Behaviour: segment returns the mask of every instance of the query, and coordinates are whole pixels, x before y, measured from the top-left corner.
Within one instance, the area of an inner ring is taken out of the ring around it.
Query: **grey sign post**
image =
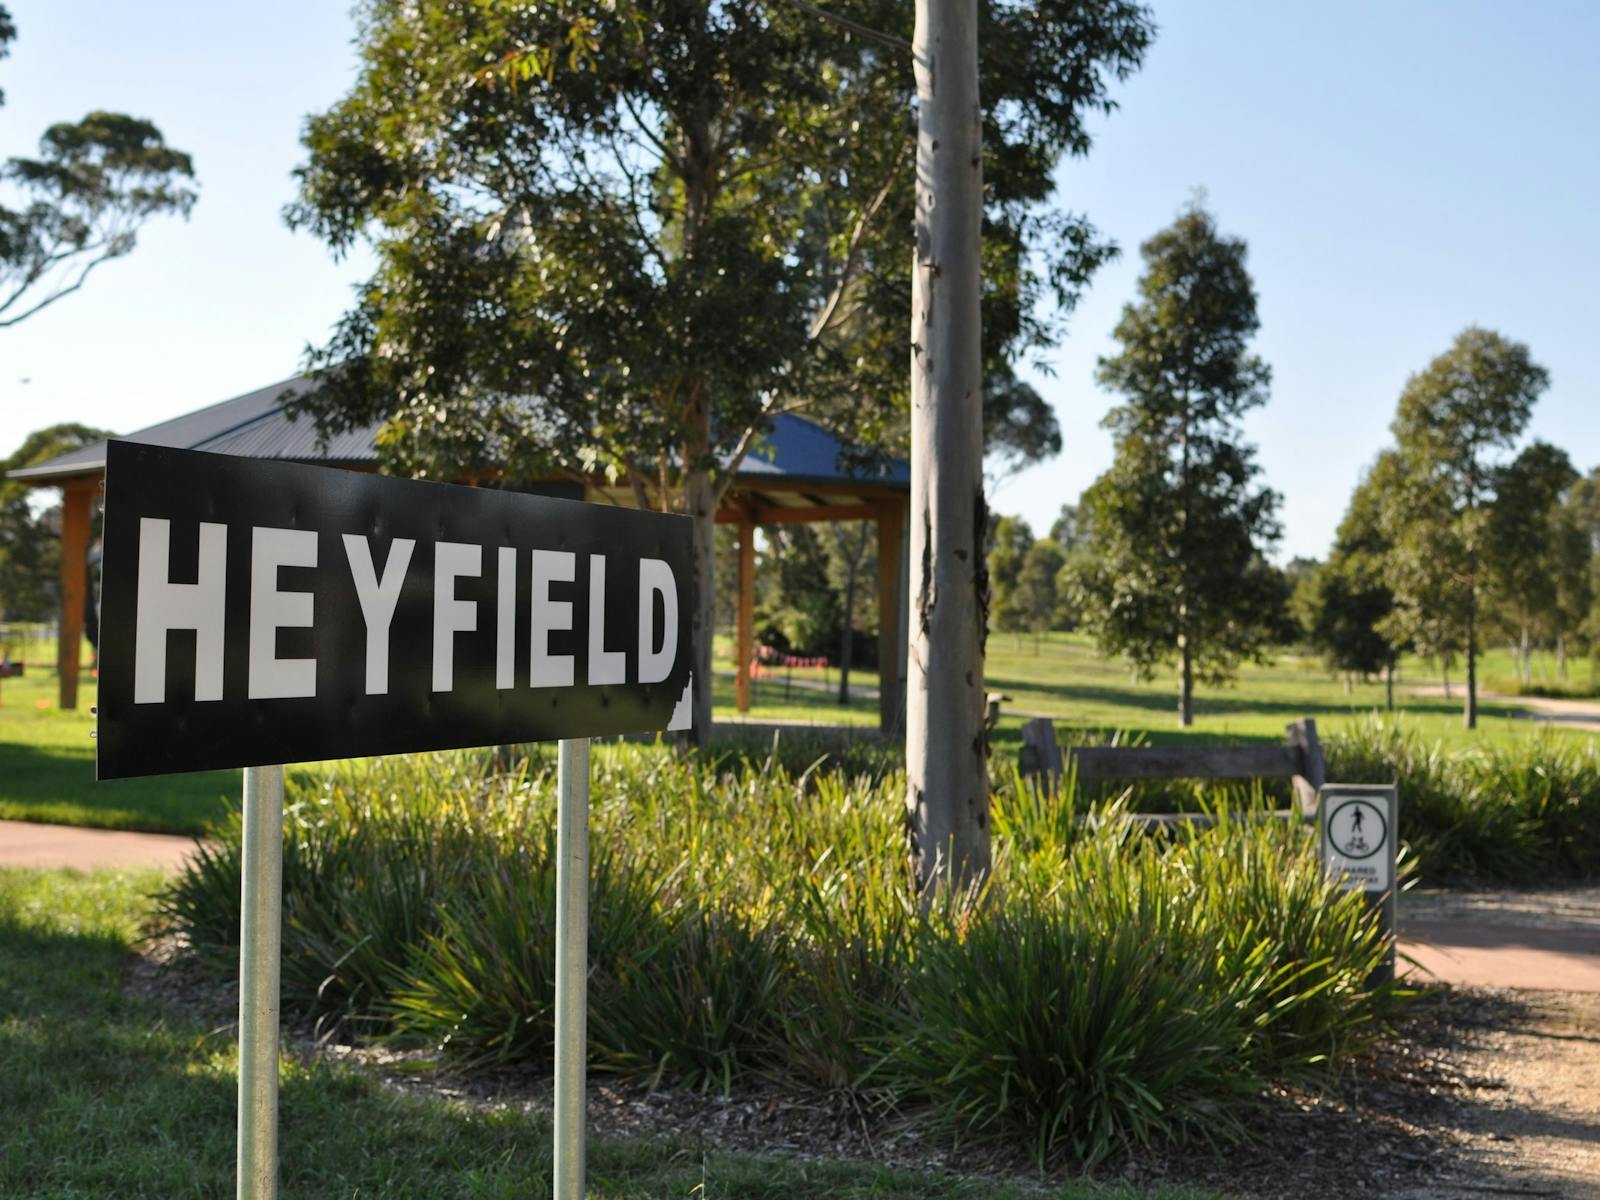
[[[274,1200],[277,1194],[284,763],[559,739],[554,1196],[580,1200],[584,1192],[589,737],[687,728],[690,709],[691,523],[682,517],[486,489],[466,488],[112,441],[108,446],[100,685],[96,716],[97,778],[120,778],[244,766],[240,972],[237,1193],[241,1200]]]
[[[1373,974],[1371,984],[1393,981],[1395,970],[1395,936],[1397,925],[1396,863],[1398,834],[1398,791],[1395,785],[1365,785],[1325,784],[1320,790],[1318,807],[1322,858],[1326,872],[1344,889],[1362,892],[1370,909],[1377,911],[1379,926],[1389,946],[1385,963]]]
[[[588,887],[589,878],[588,825],[590,740],[566,739],[559,744],[558,773],[555,1022],[555,1048],[553,1200],[583,1200],[585,1182],[586,1046]]]
[[[247,768],[244,773],[240,956],[239,1043],[236,1193],[243,1200],[270,1200],[277,1195],[278,1058],[280,1014],[282,819],[284,769],[280,765]]]

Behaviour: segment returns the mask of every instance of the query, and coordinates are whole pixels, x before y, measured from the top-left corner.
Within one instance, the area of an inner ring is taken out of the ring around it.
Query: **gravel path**
[[[1520,992],[1507,1001],[1510,1019],[1477,1031],[1457,1059],[1458,1068],[1470,1081],[1464,1099],[1444,1122],[1456,1144],[1440,1179],[1393,1193],[1400,1200],[1442,1200],[1469,1196],[1504,1195],[1579,1199],[1600,1197],[1600,995]]]
[[[1478,697],[1480,702],[1491,702],[1523,707],[1527,711],[1524,715],[1530,720],[1581,730],[1600,731],[1600,701],[1526,696],[1512,696],[1479,689]],[[1442,684],[1418,685],[1407,690],[1413,695],[1437,698],[1446,697]],[[1453,686],[1449,699],[1461,699],[1464,695],[1463,686]]]

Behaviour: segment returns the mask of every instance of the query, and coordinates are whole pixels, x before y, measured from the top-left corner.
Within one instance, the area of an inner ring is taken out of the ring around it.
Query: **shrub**
[[[1422,877],[1433,883],[1527,882],[1554,877],[1586,878],[1600,871],[1600,755],[1592,741],[1578,744],[1541,731],[1509,745],[1446,753],[1438,743],[1427,745],[1403,722],[1372,715],[1329,742],[1328,776],[1343,782],[1397,783],[1400,797],[1400,833],[1418,863]]]
[[[903,837],[904,776],[787,769],[780,763],[621,745],[595,754],[591,803],[590,1055],[594,1069],[636,1079],[726,1090],[755,1075],[916,1111],[967,1135],[1025,1143],[1039,1159],[1084,1158],[1199,1127],[1227,1130],[1235,1104],[1270,1075],[1318,1070],[1359,1042],[1390,995],[1361,987],[1384,949],[1358,900],[1329,889],[1306,831],[1279,823],[1223,818],[1215,829],[1146,837],[1116,804],[1089,806],[1070,785],[1060,803],[1046,803],[1015,779],[995,797],[996,868],[981,896],[944,896],[924,910],[911,893]],[[490,756],[453,753],[345,769],[289,805],[285,836],[284,1006],[297,1013],[342,1020],[467,1061],[548,1062],[554,1033],[554,775],[541,758],[504,767]],[[167,889],[164,910],[203,961],[233,970],[238,912],[238,824]]]

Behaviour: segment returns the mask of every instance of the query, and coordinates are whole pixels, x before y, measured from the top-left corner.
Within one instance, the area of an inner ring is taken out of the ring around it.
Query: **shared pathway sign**
[[[559,739],[554,1197],[575,1200],[583,1196],[589,737],[687,728],[691,692],[692,525],[685,517],[516,493],[112,441],[107,450],[96,777],[106,779],[244,766],[239,1098],[237,1195],[257,1200],[276,1197],[283,763]]]

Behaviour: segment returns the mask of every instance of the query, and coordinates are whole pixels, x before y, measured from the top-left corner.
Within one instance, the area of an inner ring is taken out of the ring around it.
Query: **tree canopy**
[[[1534,403],[1548,384],[1548,373],[1533,361],[1527,346],[1476,326],[1459,333],[1451,347],[1408,381],[1402,393],[1393,427],[1402,467],[1385,511],[1393,550],[1389,560],[1397,605],[1389,626],[1423,652],[1445,657],[1464,653],[1467,667],[1466,727],[1475,729],[1477,714],[1476,662],[1481,644],[1488,530],[1502,459],[1525,428]]]
[[[1309,642],[1322,652],[1326,664],[1334,670],[1364,675],[1393,671],[1402,647],[1390,636],[1386,623],[1394,608],[1394,595],[1387,578],[1387,563],[1393,548],[1385,526],[1385,504],[1395,491],[1402,466],[1396,451],[1382,453],[1354,490],[1327,562],[1314,569],[1305,586],[1306,603],[1299,615]]]
[[[25,484],[4,478],[6,472],[35,464],[113,435],[105,431],[74,423],[63,423],[31,433],[11,456],[0,462],[0,619],[47,621],[56,615],[61,541],[47,512],[35,512],[32,491]]]
[[[95,267],[132,251],[140,228],[154,215],[187,215],[195,201],[192,161],[186,153],[167,147],[158,128],[150,121],[113,112],[93,111],[80,121],[53,124],[42,135],[38,158],[13,157],[0,170],[0,177],[22,200],[16,208],[0,202],[0,328],[12,326],[81,288]],[[17,32],[8,12],[0,6],[0,58],[4,58]]]
[[[422,475],[494,474],[511,480],[562,472],[607,476],[648,506],[680,508],[704,525],[696,553],[708,564],[712,513],[738,462],[777,412],[802,410],[870,445],[891,445],[906,421],[913,137],[909,7],[886,0],[854,0],[822,10],[781,0],[514,3],[509,0],[368,0],[359,10],[361,73],[347,97],[307,123],[299,197],[287,217],[342,250],[364,237],[376,246],[378,268],[329,342],[312,356],[321,384],[299,402],[326,429],[385,420],[381,445],[391,465]],[[1052,206],[1056,162],[1089,146],[1086,116],[1112,108],[1108,84],[1136,68],[1153,31],[1147,10],[1126,0],[1016,0],[983,6],[985,352],[1001,446],[1037,435],[1003,414],[1030,410],[1028,394],[1006,383],[1011,363],[1051,346],[1087,277],[1114,252],[1083,218]],[[709,687],[697,670],[696,725],[709,715]],[[711,585],[701,568],[702,611]]]
[[[1271,371],[1248,347],[1259,324],[1243,239],[1220,234],[1211,215],[1193,204],[1172,225],[1141,246],[1145,266],[1136,303],[1126,306],[1115,332],[1121,351],[1100,361],[1099,382],[1125,397],[1103,422],[1115,435],[1114,464],[1083,494],[1079,525],[1093,552],[1073,556],[1070,575],[1084,622],[1104,651],[1125,655],[1143,676],[1176,655],[1180,665],[1179,723],[1191,724],[1193,678],[1214,683],[1229,678],[1242,658],[1259,654],[1281,625],[1286,602],[1283,577],[1263,557],[1279,535],[1276,492],[1254,485],[1259,468],[1238,427],[1244,413],[1266,402]]]

